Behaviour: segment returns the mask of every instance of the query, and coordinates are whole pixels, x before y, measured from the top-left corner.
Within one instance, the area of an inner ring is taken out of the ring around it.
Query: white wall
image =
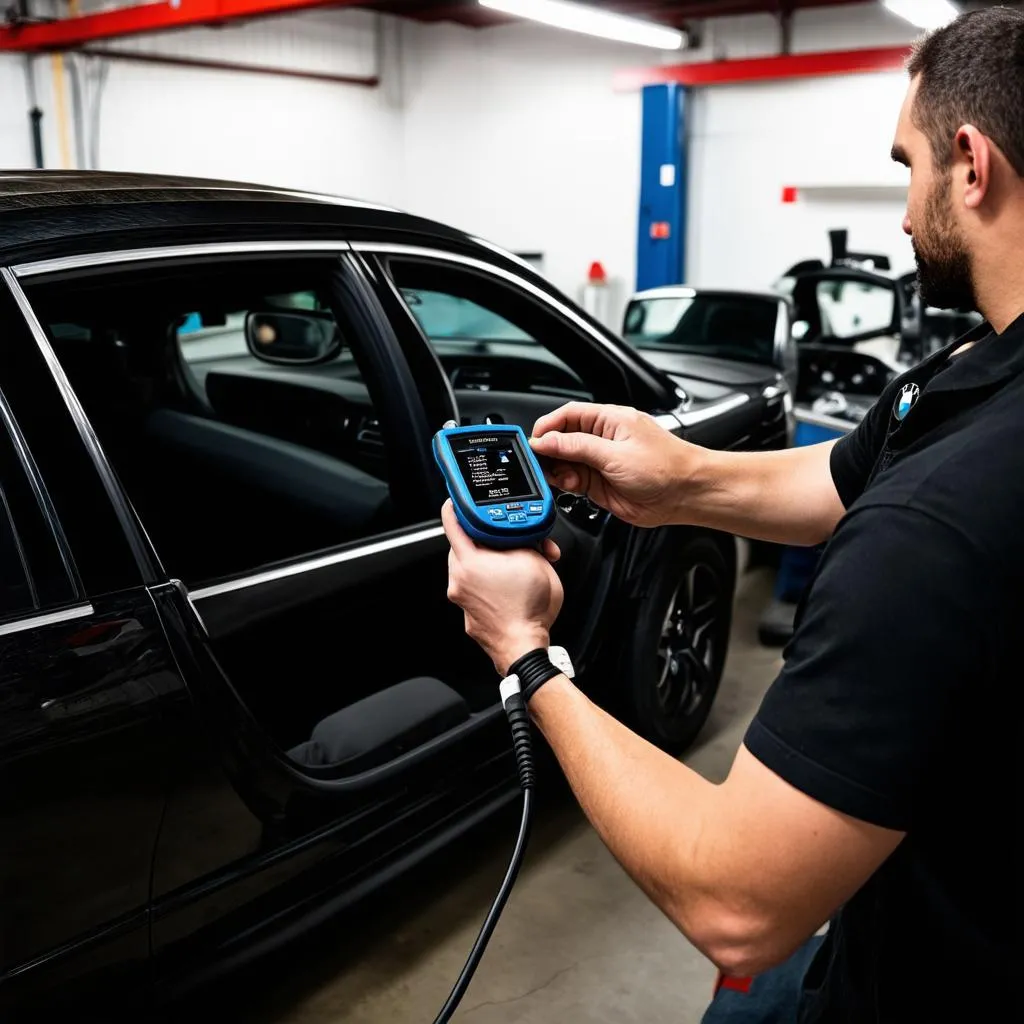
[[[202,29],[117,41],[118,49],[364,76],[373,75],[381,59],[384,87],[371,88],[284,77],[175,67],[111,60],[101,95],[98,165],[104,169],[204,175],[346,194],[388,203],[402,202],[402,97],[396,94],[396,22],[361,11],[319,11],[211,29]],[[22,57],[0,56],[0,166],[24,166],[30,162]],[[36,79],[44,112],[46,165],[61,166],[49,56],[36,58]],[[100,62],[78,57],[70,60],[77,62],[87,94]],[[383,30],[383,53],[379,52],[377,30]]]
[[[891,162],[889,152],[907,77],[900,71],[711,87],[692,92],[690,114],[690,171],[687,278],[694,284],[765,288],[798,259],[829,256],[827,229],[849,227],[851,249],[889,254],[896,272],[912,268],[912,249],[901,229],[906,171]],[[793,21],[793,52],[901,45],[913,39],[913,28],[875,4],[798,12]],[[755,16],[710,22],[703,49],[694,58],[759,56],[777,51],[778,33],[770,17]],[[892,186],[886,198],[845,197],[841,188],[828,195],[805,190],[794,205],[781,203],[782,186]]]
[[[26,95],[24,63],[20,55],[0,54],[0,167],[22,167],[31,166],[32,161],[30,127],[28,117],[28,103]]]
[[[452,25],[417,29],[407,51],[405,141],[406,205],[417,212],[443,220],[511,249],[543,251],[545,274],[575,298],[593,260],[601,260],[620,296],[611,316],[617,321],[625,293],[634,283],[640,155],[640,97],[612,91],[613,71],[637,55],[635,48],[524,25],[475,32]]]
[[[103,100],[99,163],[106,169],[152,171],[220,177],[331,192],[391,203],[401,201],[401,107],[389,90],[266,75],[172,67],[112,61]],[[354,75],[373,75],[376,62],[374,17],[363,12],[320,12],[265,20],[219,30],[204,29],[125,41],[121,48]]]

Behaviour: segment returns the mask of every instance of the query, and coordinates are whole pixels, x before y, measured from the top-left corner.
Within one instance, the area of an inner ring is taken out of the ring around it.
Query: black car
[[[685,380],[688,393],[695,390],[698,379],[712,388],[700,392],[711,397],[721,385],[759,389],[764,401],[763,418],[754,432],[741,439],[722,439],[731,447],[748,447],[751,441],[761,448],[785,447],[792,441],[793,425],[791,415],[798,368],[797,343],[792,333],[791,302],[781,294],[672,285],[640,291],[632,296],[624,313],[623,334],[626,341],[639,350],[648,361],[668,373]]]
[[[443,422],[525,424],[573,397],[629,404],[652,412],[667,429],[709,445],[756,448],[780,443],[778,397],[743,379],[668,377],[572,304],[524,263],[486,243],[441,225],[369,204],[245,185],[127,175],[30,172],[0,174],[0,636],[0,799],[2,803],[0,1013],[58,1003],[79,1007],[98,992],[166,991],[290,939],[516,798],[517,783],[493,668],[463,633],[461,615],[445,601],[447,546],[437,519],[444,489],[431,457],[430,436]],[[557,530],[567,602],[555,639],[573,653],[582,686],[666,749],[681,750],[706,719],[725,659],[736,560],[733,537],[689,529],[634,530],[574,495],[560,493]]]

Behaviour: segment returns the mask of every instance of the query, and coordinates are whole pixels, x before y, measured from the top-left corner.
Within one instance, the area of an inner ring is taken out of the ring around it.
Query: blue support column
[[[637,290],[680,282],[685,280],[686,188],[687,161],[685,124],[686,92],[678,83],[645,86],[642,91],[642,141],[640,202],[638,224],[637,269]]]

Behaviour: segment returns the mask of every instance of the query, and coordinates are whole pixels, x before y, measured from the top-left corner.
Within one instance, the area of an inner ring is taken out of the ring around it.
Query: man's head
[[[1024,207],[1024,12],[999,7],[966,14],[916,43],[907,66],[912,81],[901,111],[892,157],[912,169],[904,231],[912,236],[922,297],[927,304],[945,308],[977,306],[977,252],[1005,233],[1005,215],[1021,217]]]

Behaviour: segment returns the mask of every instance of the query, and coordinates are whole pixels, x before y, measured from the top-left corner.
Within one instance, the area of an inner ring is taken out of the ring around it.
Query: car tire
[[[637,622],[626,660],[628,684],[627,702],[631,723],[640,734],[669,753],[679,754],[694,741],[710,713],[724,667],[733,607],[734,574],[719,544],[710,537],[693,537],[670,544],[661,563],[662,569],[637,606]]]

